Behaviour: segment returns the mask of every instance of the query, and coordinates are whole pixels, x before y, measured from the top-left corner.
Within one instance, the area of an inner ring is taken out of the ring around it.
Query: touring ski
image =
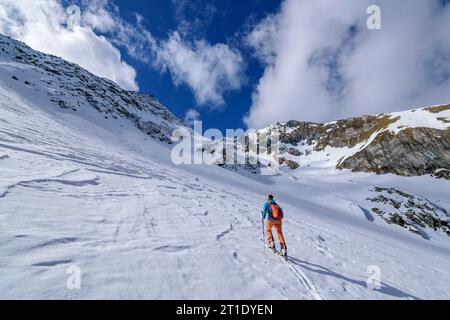
[[[263,240],[261,238],[261,242],[267,249],[268,247],[269,251],[273,253],[281,258],[282,258],[287,261],[288,259],[288,257],[287,252],[284,256],[283,253],[282,254],[281,250],[277,250],[274,248],[270,248],[267,243]]]

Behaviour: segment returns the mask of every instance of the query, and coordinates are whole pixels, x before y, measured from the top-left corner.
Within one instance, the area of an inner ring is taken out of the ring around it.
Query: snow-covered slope
[[[377,188],[383,192],[392,188],[414,197],[419,205],[431,203],[449,212],[450,208],[448,181],[427,176],[409,177],[340,171],[332,167],[312,166],[274,176],[258,176],[243,170],[229,171],[217,166],[175,165],[170,160],[171,146],[146,135],[129,118],[105,119],[104,113],[87,106],[80,113],[54,107],[47,94],[56,84],[46,86],[34,79],[35,87],[24,85],[20,71],[27,67],[17,62],[0,58],[0,298],[168,298],[207,299],[234,298],[285,299],[409,299],[450,298],[450,239],[443,230],[419,229],[427,234],[427,239],[395,224],[387,224],[383,218],[372,211]],[[264,194],[273,193],[285,212],[284,230],[290,257],[287,264],[263,249],[260,243],[261,229],[260,213]],[[73,266],[81,268],[81,290],[68,290],[66,284]],[[380,288],[372,289],[365,284],[370,270],[380,270]]]

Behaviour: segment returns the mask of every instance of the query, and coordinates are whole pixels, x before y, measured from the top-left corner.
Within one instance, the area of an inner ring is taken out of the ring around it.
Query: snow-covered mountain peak
[[[406,111],[387,113],[369,116],[362,116],[325,123],[302,122],[293,120],[282,123],[276,123],[252,134],[266,135],[275,132],[281,136],[279,145],[280,155],[278,159],[281,164],[300,171],[302,167],[326,167],[359,171],[382,173],[391,173],[406,176],[440,173],[440,176],[445,177],[450,173],[450,105],[436,105]],[[239,148],[244,151],[245,146]]]
[[[106,119],[127,119],[132,122],[145,133],[160,140],[169,142],[172,131],[179,126],[183,125],[182,121],[176,117],[153,96],[138,92],[123,90],[115,83],[107,79],[98,77],[75,64],[66,61],[61,58],[35,51],[23,43],[0,34],[0,57],[1,81],[9,85],[11,79],[15,80],[16,90],[24,91],[24,95],[49,99],[53,105],[90,117],[92,109],[96,109]]]

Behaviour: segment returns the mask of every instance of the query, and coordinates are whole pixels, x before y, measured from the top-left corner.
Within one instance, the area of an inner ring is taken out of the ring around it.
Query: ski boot
[[[273,241],[269,241],[268,244],[268,248],[274,252],[275,254],[276,252],[275,243]]]
[[[286,244],[281,244],[280,256],[284,257],[287,261],[287,248]]]

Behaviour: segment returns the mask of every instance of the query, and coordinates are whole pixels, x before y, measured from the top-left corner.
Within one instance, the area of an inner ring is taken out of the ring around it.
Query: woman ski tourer
[[[272,227],[276,230],[281,249],[279,253],[281,256],[286,257],[287,255],[287,248],[285,240],[282,231],[282,227],[283,211],[281,207],[274,201],[273,195],[269,195],[265,197],[265,201],[262,212],[262,216],[263,222],[267,217],[266,223],[267,237],[268,243],[268,247],[275,252],[277,252],[275,247],[274,238],[272,231]]]

